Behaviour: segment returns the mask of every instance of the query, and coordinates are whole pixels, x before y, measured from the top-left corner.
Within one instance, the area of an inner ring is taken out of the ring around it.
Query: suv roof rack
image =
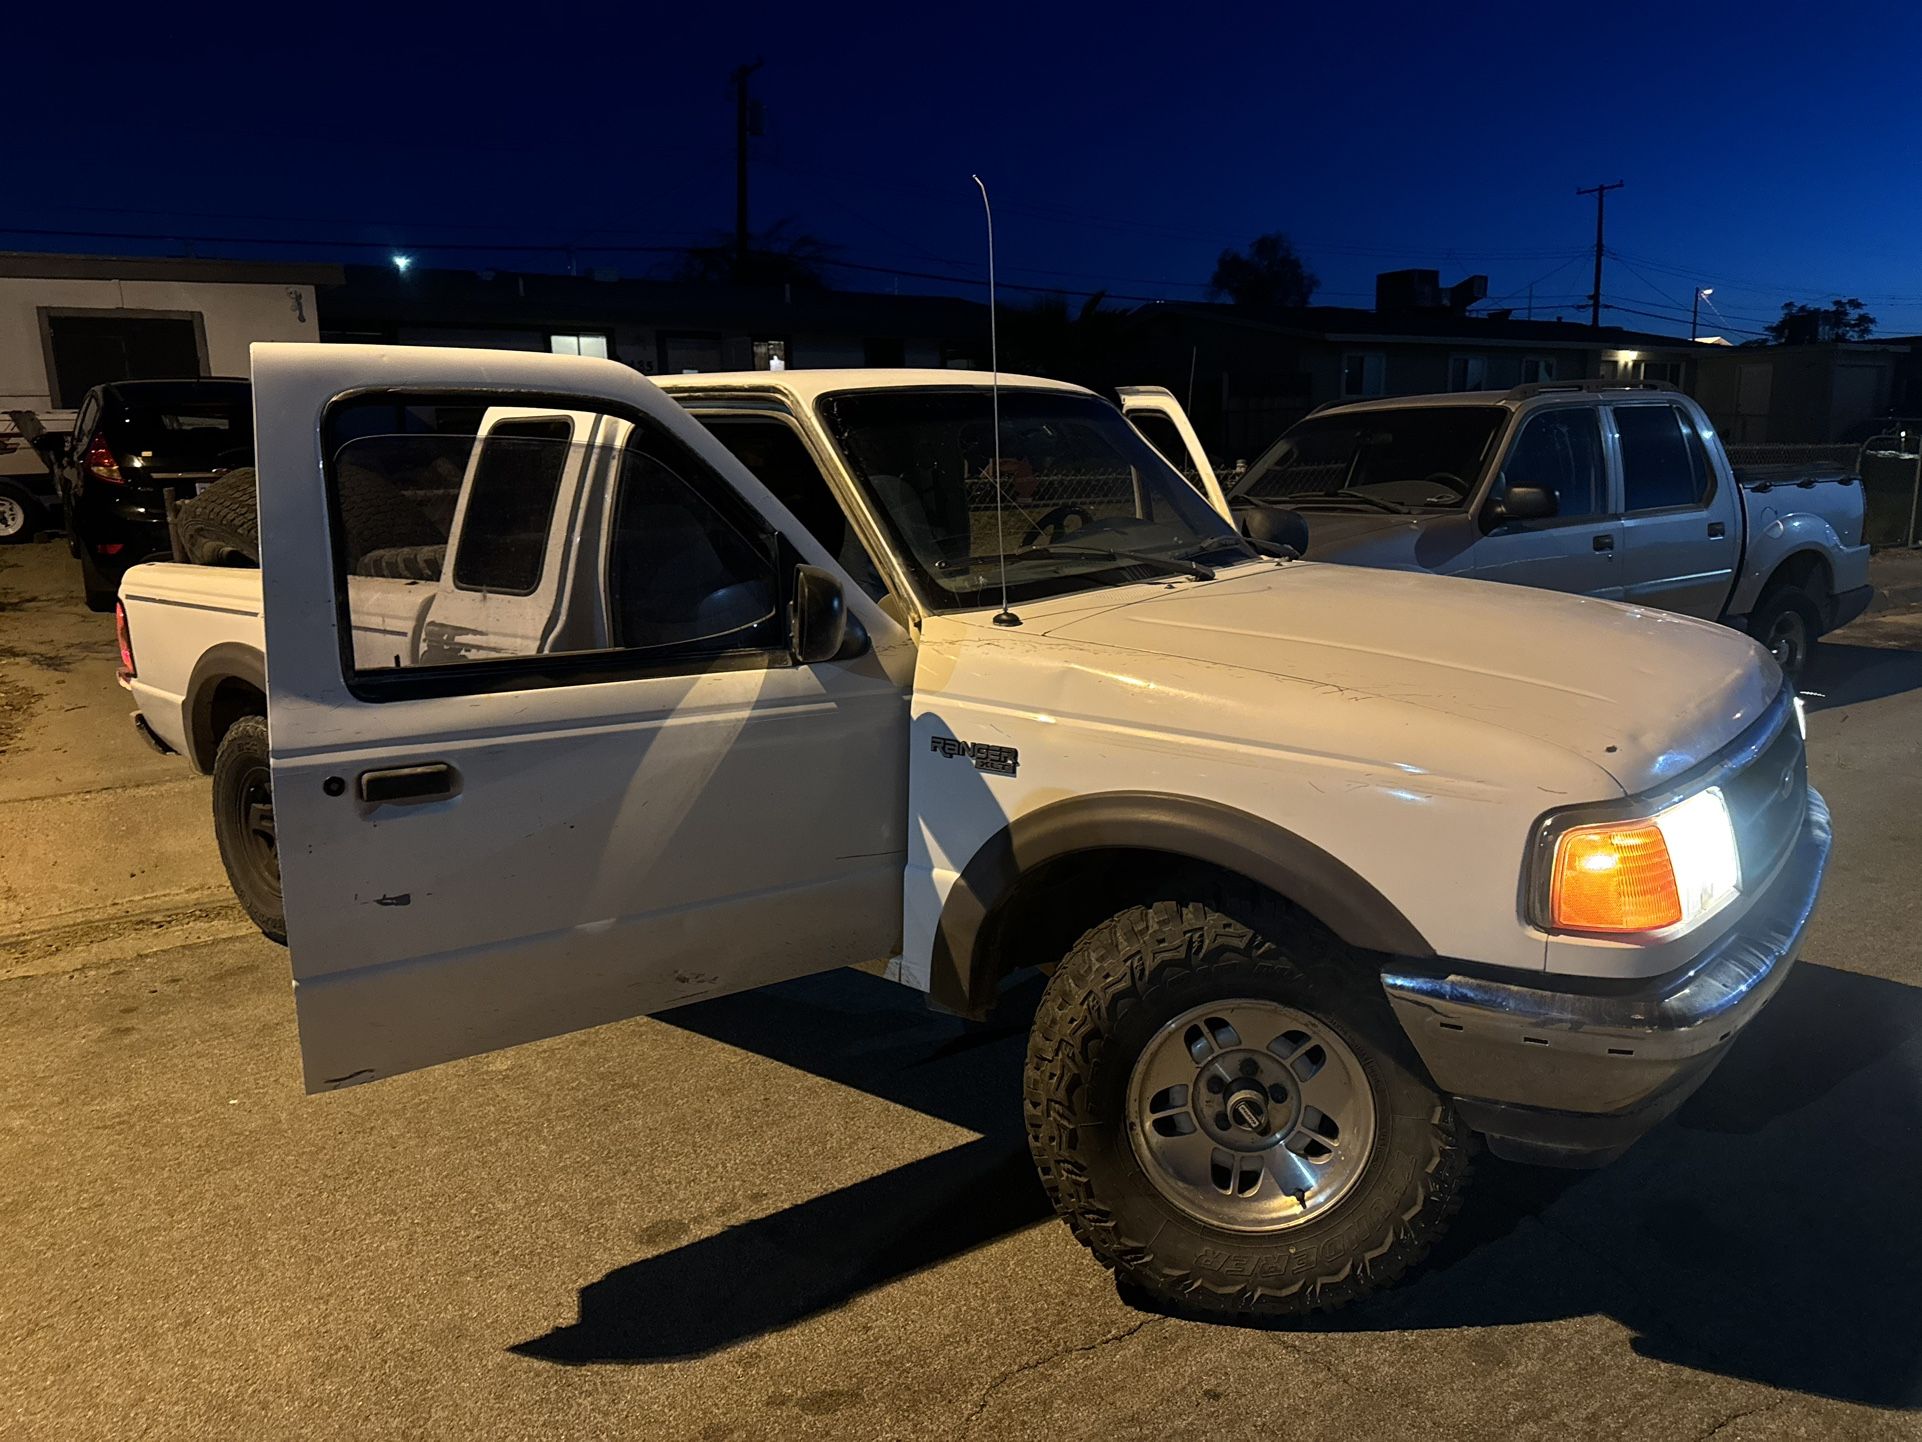
[[[1618,390],[1681,393],[1681,387],[1665,381],[1625,381],[1594,378],[1573,381],[1524,383],[1511,388],[1506,394],[1506,399],[1519,401],[1545,394],[1560,393],[1589,393]]]

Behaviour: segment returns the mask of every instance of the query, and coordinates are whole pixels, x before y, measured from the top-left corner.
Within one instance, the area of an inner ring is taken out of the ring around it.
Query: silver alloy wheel
[[[1333,1206],[1354,1187],[1367,1163],[1375,1141],[1375,1102],[1372,1087],[1357,1055],[1327,1024],[1308,1014],[1270,1001],[1230,998],[1193,1009],[1169,1022],[1143,1047],[1127,1086],[1130,1141],[1146,1175],[1162,1196],[1199,1221],[1235,1231],[1270,1232],[1296,1226]]]
[[[0,495],[0,537],[11,537],[18,534],[25,528],[27,521],[27,514],[24,506],[10,496]]]

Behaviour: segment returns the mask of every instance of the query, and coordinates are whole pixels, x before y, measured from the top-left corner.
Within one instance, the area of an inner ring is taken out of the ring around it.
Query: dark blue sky
[[[1702,328],[1744,338],[1789,300],[1861,296],[1889,333],[1922,331],[1922,6],[1749,5],[1298,7],[1108,7],[1068,17],[1041,6],[683,5],[667,8],[254,6],[225,18],[138,18],[92,31],[23,32],[51,61],[9,67],[15,167],[0,203],[0,227],[283,239],[276,247],[203,239],[197,253],[375,259],[393,246],[432,264],[565,266],[565,255],[513,245],[576,246],[579,261],[641,274],[661,258],[596,246],[683,246],[733,224],[731,66],[759,55],[768,133],[754,145],[754,222],[786,218],[862,266],[978,275],[982,230],[970,170],[994,188],[1003,281],[1141,296],[1200,297],[1219,249],[1283,228],[1323,280],[1320,301],[1369,305],[1375,271],[1409,264],[1490,276],[1490,296],[1521,308],[1533,282],[1537,315],[1584,315],[1594,207],[1575,187],[1624,179],[1610,198],[1606,298],[1632,309],[1606,318],[1643,329],[1684,329],[1691,286],[1716,288]],[[178,248],[161,242],[0,232],[0,246],[124,253]],[[849,268],[836,282],[885,289],[894,277]],[[948,288],[904,276],[902,290]]]

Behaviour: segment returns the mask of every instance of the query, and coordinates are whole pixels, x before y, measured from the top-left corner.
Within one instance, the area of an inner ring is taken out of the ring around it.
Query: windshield
[[[1113,407],[1095,398],[1066,392],[1003,389],[1000,394],[1000,486],[994,480],[990,390],[979,386],[962,389],[888,389],[825,397],[822,412],[849,466],[934,609],[968,609],[999,601],[1004,556],[1009,600],[1015,602],[1164,574],[1196,574],[1193,560],[1212,568],[1254,558],[1255,552]]]
[[[1497,405],[1367,409],[1310,416],[1291,428],[1245,473],[1234,493],[1256,499],[1364,509],[1440,510],[1461,508],[1477,484],[1491,446],[1507,418],[1507,410]]]
[[[151,465],[203,467],[250,465],[253,459],[253,422],[250,391],[245,385],[231,388],[153,387],[139,389],[127,387],[121,396],[119,410],[109,426],[109,437],[118,451],[143,456]]]

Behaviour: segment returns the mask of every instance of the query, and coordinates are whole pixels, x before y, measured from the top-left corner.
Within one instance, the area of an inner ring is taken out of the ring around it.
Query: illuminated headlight
[[[1569,827],[1556,837],[1549,890],[1548,922],[1552,929],[1604,933],[1644,933],[1691,926],[1707,918],[1741,891],[1740,855],[1725,799],[1719,788],[1709,787],[1647,817]]]
[[[1807,734],[1806,710],[1804,700],[1799,694],[1793,698],[1793,708],[1796,722],[1801,739],[1806,742]]]

